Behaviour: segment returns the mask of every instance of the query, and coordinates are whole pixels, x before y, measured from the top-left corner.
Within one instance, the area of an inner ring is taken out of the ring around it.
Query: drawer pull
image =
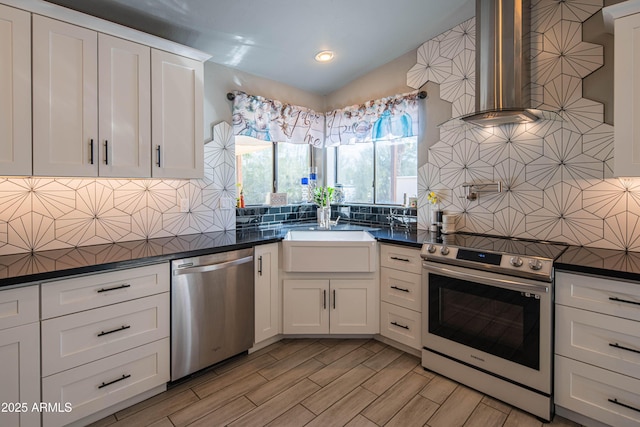
[[[390,325],[392,325],[408,330],[410,329],[409,326],[403,325],[398,323],[394,321],[390,323],[392,324]]]
[[[401,288],[394,285],[393,286],[392,284],[391,289],[395,289],[403,292],[409,293],[410,291],[409,289]]]
[[[394,256],[389,257],[393,260],[405,262],[410,262],[410,260],[406,258],[402,258]]]
[[[104,382],[102,382],[102,384],[98,386],[98,389],[100,389],[108,386],[126,379],[131,377],[130,373],[126,375],[124,374],[119,378],[106,383]]]
[[[631,304],[638,305],[640,305],[640,302],[630,301],[631,300],[626,300],[616,297],[609,297],[609,300],[619,302]]]
[[[125,330],[131,328],[131,326],[127,325],[128,326],[123,325],[122,327],[112,330],[105,332],[103,331],[96,335],[99,337],[117,332]]]
[[[608,401],[617,405],[630,409],[635,411],[640,412],[640,409],[634,407],[620,402],[615,398],[613,399],[609,398]]]
[[[636,353],[640,354],[640,350],[638,350],[622,346],[617,343],[609,343],[609,346],[625,350]]]
[[[98,290],[97,289],[97,293],[101,293],[115,290],[127,288],[131,287],[131,285],[129,284],[122,284],[122,285],[110,288],[102,288]]]

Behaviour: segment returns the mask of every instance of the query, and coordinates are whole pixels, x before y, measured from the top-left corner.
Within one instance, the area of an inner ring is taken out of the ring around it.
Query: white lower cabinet
[[[563,409],[612,426],[640,426],[640,320],[640,284],[602,277],[575,274],[559,271],[556,275],[555,390],[554,400],[558,412],[564,415]]]
[[[278,243],[255,246],[254,253],[255,285],[255,335],[254,342],[259,343],[280,333],[281,329],[281,294],[278,279]]]
[[[32,405],[40,403],[40,332],[38,294],[38,285],[24,287],[0,291],[0,406],[0,426],[32,427],[40,425],[40,413],[34,409]]]
[[[85,423],[87,417],[95,417],[98,412],[104,416],[114,411],[113,407],[146,392],[158,393],[170,378],[170,329],[169,264],[160,264],[56,280],[41,285],[42,329],[41,343],[42,349],[42,401],[56,405],[60,410],[41,414],[44,427],[65,425],[74,422]]]
[[[154,342],[44,378],[42,382],[42,395],[45,402],[58,403],[60,408],[72,408],[68,413],[63,410],[57,412],[44,412],[43,417],[43,425],[53,427],[62,426],[90,415],[110,406],[135,396],[169,381],[169,337]]]
[[[283,281],[284,304],[283,323],[283,333],[288,334],[373,334],[379,331],[379,315],[378,304],[379,298],[376,279],[289,279]]]
[[[415,349],[421,349],[421,313],[399,306],[382,301],[380,315],[380,334]]]
[[[6,329],[0,331],[0,402],[3,406],[0,410],[0,426],[30,427],[40,425],[40,413],[33,410],[33,405],[40,402],[40,354],[39,339],[40,331],[38,322]]]
[[[417,350],[421,350],[421,330],[422,326],[421,317],[422,290],[421,275],[422,267],[419,249],[383,244],[380,251],[380,294],[381,301],[380,334],[386,337]]]

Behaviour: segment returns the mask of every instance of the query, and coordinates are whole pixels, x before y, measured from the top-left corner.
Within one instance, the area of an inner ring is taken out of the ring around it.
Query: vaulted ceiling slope
[[[320,95],[328,94],[372,70],[418,47],[424,42],[466,20],[475,15],[475,2],[471,0],[300,0],[118,0],[48,0],[54,3],[193,47],[213,55],[212,61],[232,68],[277,81]],[[335,59],[328,63],[319,63],[314,60],[316,52],[327,49],[335,51]]]

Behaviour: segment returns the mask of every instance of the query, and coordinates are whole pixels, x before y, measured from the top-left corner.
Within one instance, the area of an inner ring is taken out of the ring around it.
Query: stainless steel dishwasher
[[[247,350],[253,345],[254,335],[254,292],[253,249],[246,249],[172,261],[171,292],[171,380],[173,381]]]

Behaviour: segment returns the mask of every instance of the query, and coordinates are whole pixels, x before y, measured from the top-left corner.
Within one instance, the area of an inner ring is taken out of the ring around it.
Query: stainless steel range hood
[[[531,102],[530,91],[530,33],[530,0],[476,0],[476,82],[475,113],[459,118],[465,121],[482,126],[493,126],[514,123],[524,123],[536,121],[539,117],[533,112],[529,110]]]

